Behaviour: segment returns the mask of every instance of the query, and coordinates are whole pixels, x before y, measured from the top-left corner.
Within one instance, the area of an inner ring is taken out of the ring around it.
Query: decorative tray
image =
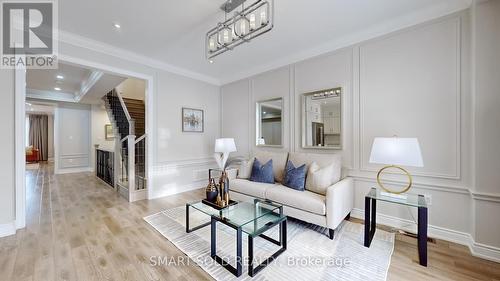
[[[203,198],[202,203],[207,205],[213,208],[218,210],[222,210],[234,205],[235,205],[239,202],[238,201],[230,200],[228,205],[224,207],[221,207],[214,203]]]

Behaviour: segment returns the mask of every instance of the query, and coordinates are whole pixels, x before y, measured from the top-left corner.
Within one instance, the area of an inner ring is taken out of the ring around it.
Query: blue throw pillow
[[[291,161],[288,161],[285,170],[285,175],[283,183],[286,186],[299,191],[304,191],[305,189],[306,166],[304,163],[302,166],[296,168]]]
[[[267,162],[267,163],[263,165],[255,158],[253,163],[252,170],[250,178],[250,181],[266,183],[274,183],[273,164],[272,159]]]

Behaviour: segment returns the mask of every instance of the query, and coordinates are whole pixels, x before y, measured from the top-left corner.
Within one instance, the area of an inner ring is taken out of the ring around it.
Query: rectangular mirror
[[[283,132],[283,99],[281,98],[269,99],[271,100],[260,101],[256,103],[256,146],[269,146],[280,147],[282,146]]]
[[[341,105],[341,98],[342,88],[337,88],[329,89],[302,94],[302,148],[333,149],[341,149],[342,118]]]

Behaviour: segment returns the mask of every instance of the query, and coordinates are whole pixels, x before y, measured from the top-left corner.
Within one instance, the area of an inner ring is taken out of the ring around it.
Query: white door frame
[[[26,71],[24,67],[20,67],[15,69],[15,140],[16,144],[15,149],[15,165],[16,169],[15,173],[16,183],[16,207],[15,211],[16,219],[16,229],[24,228],[26,224],[26,193],[25,170],[25,124],[26,76]],[[85,67],[97,69],[123,76],[138,78],[146,81],[145,103],[146,115],[146,132],[147,138],[146,155],[147,159],[146,172],[146,178],[148,186],[148,199],[152,197],[152,188],[154,184],[152,169],[154,161],[154,149],[153,145],[155,121],[153,117],[155,116],[154,96],[155,90],[155,79],[154,75],[138,72],[131,71],[127,69],[120,68],[88,60],[65,55],[59,54],[59,61],[79,65]]]
[[[16,197],[15,204],[15,225],[16,229],[24,228],[26,224],[26,182],[25,178],[26,164],[25,148],[26,114],[25,108],[26,94],[26,70],[25,65],[17,64],[14,71],[15,79],[15,87],[14,91],[15,95],[15,193]],[[25,61],[24,55],[16,55],[16,61],[22,59]]]

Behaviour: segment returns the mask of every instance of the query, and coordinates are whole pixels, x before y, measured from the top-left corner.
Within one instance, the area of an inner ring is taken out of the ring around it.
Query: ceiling
[[[80,90],[81,82],[89,77],[91,70],[66,64],[60,63],[57,69],[29,69],[27,72],[27,84],[28,88],[37,90],[54,91],[54,87],[59,87],[61,93],[74,93]],[[62,75],[64,79],[57,79],[57,75]]]
[[[109,1],[95,0],[66,0],[59,2],[59,25],[63,32],[84,37],[130,51],[197,74],[225,83],[319,54],[382,34],[450,13],[467,8],[472,0],[279,0],[275,0],[275,26],[272,31],[216,58],[212,64],[206,61],[204,54],[204,34],[224,18],[219,6],[225,1],[217,0],[171,0],[155,1],[113,0]],[[121,24],[120,30],[113,27],[114,22]]]
[[[58,69],[28,69],[26,74],[27,78],[27,97],[33,99],[51,100],[55,101],[74,102],[79,102],[89,104],[97,104],[101,102],[101,99],[104,95],[128,78],[94,69],[87,68],[80,66],[59,62]]]

